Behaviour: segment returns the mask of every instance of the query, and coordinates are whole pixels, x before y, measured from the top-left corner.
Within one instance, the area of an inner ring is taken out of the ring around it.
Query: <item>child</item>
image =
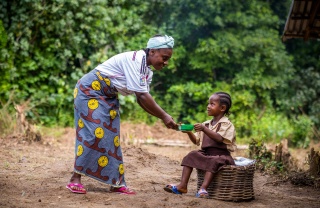
[[[189,131],[183,133],[187,133],[191,141],[199,146],[201,137],[202,140],[201,150],[192,151],[184,157],[182,163],[183,169],[180,184],[176,185],[167,185],[164,190],[171,193],[178,194],[187,193],[187,187],[190,176],[194,168],[200,169],[206,171],[202,185],[196,194],[196,197],[201,198],[206,198],[209,196],[207,190],[216,172],[219,171],[222,166],[227,165],[235,165],[234,161],[230,154],[236,148],[235,143],[235,129],[233,125],[225,115],[228,115],[232,102],[229,94],[222,92],[217,92],[210,96],[208,105],[207,106],[207,112],[209,116],[213,116],[213,119],[202,123],[198,123],[194,125],[195,134]]]

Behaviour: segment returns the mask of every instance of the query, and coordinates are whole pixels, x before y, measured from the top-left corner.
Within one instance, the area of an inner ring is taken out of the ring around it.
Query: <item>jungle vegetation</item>
[[[2,0],[0,4],[0,100],[3,108],[7,103],[18,104],[28,102],[29,108],[25,115],[35,124],[49,126],[73,126],[73,89],[78,79],[98,64],[118,53],[145,48],[147,40],[155,34],[166,34],[175,38],[174,54],[167,67],[161,71],[155,72],[151,92],[157,102],[178,122],[191,123],[200,122],[210,119],[205,113],[209,95],[217,91],[225,91],[231,94],[233,101],[230,118],[236,126],[238,140],[246,141],[251,138],[276,142],[286,137],[292,146],[305,147],[313,140],[319,140],[320,112],[320,40],[291,39],[282,43],[281,38],[290,6],[291,0],[278,1],[274,0],[229,1],[225,0],[92,0]],[[135,96],[120,97],[121,107],[121,119],[134,122],[154,123],[157,119],[144,112],[135,101]],[[14,105],[9,105],[8,111],[14,112]],[[3,123],[6,118],[2,116]]]

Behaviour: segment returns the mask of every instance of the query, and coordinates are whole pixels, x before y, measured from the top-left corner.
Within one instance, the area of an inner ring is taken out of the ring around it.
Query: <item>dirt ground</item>
[[[199,147],[192,146],[185,134],[171,130],[165,129],[160,123],[154,126],[136,125],[125,123],[121,127],[122,135],[121,135],[126,175],[125,175],[128,186],[136,191],[136,195],[128,196],[108,192],[109,186],[83,176],[82,181],[87,190],[87,194],[83,195],[70,193],[65,187],[72,174],[74,159],[74,139],[75,135],[73,129],[58,129],[51,135],[44,136],[40,142],[26,143],[16,136],[12,136],[8,138],[0,138],[0,207],[12,208],[19,207],[27,208],[48,207],[109,207],[156,208],[160,207],[173,208],[199,207],[197,208],[218,207],[290,207],[320,208],[320,189],[305,186],[301,187],[295,186],[288,182],[275,184],[276,178],[255,171],[254,182],[255,199],[248,202],[229,202],[210,199],[199,199],[195,197],[196,187],[196,174],[194,170],[189,185],[189,192],[181,196],[168,193],[163,190],[164,185],[171,183],[178,183],[182,168],[180,164],[181,160],[186,153]],[[243,155],[243,152],[237,152],[232,156]]]

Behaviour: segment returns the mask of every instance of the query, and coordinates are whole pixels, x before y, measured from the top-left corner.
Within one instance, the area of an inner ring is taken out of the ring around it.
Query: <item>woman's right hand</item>
[[[166,127],[170,129],[178,129],[178,124],[176,124],[172,117],[168,114],[166,114],[162,120]]]
[[[161,119],[166,126],[166,127],[170,129],[174,129],[178,130],[178,126],[170,115],[165,112],[155,101],[151,95],[147,92],[142,92],[144,93],[139,92],[135,92],[137,99],[138,104],[147,112],[152,115],[156,117]]]

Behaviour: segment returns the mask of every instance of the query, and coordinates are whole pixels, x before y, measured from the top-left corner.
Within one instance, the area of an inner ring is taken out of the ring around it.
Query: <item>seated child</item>
[[[184,157],[181,164],[183,168],[181,180],[178,185],[173,185],[171,184],[164,187],[164,190],[171,193],[178,194],[187,193],[187,187],[190,176],[194,168],[206,171],[204,176],[204,180],[200,188],[196,194],[196,197],[203,198],[207,198],[208,194],[207,189],[213,178],[215,173],[219,171],[224,165],[235,165],[233,158],[231,156],[230,152],[234,151],[236,147],[235,144],[235,129],[233,125],[225,115],[228,115],[232,102],[229,94],[222,92],[217,92],[210,96],[208,105],[207,106],[207,112],[209,116],[213,116],[213,119],[202,123],[198,123],[194,125],[195,134],[190,131],[186,131],[191,141],[199,146],[201,138],[202,140],[201,150],[196,150],[192,151]]]

